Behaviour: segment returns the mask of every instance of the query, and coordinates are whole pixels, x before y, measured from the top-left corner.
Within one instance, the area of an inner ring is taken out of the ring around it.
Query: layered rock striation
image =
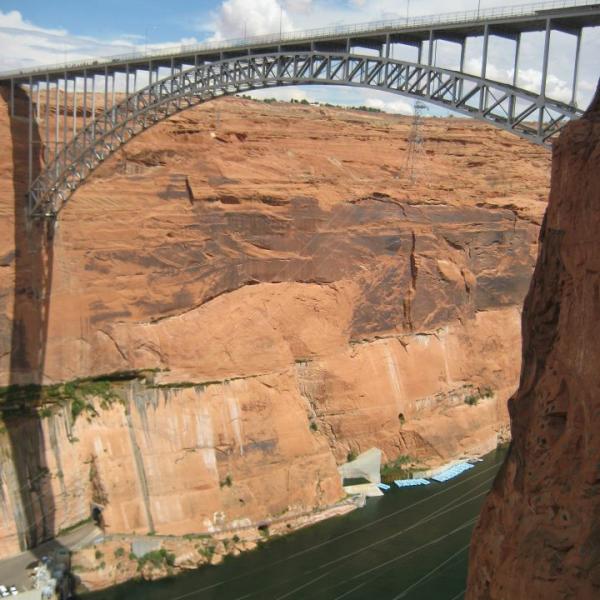
[[[600,92],[595,100],[583,118],[568,125],[554,148],[550,200],[541,233],[541,244],[531,288],[526,299],[523,316],[523,364],[519,389],[509,402],[513,439],[507,459],[484,506],[472,542],[467,599],[529,598],[591,599],[600,597],[600,370],[600,239]]]
[[[88,517],[92,506],[101,506],[107,532],[181,534],[224,530],[329,506],[344,497],[336,468],[349,455],[378,445],[388,461],[403,453],[428,466],[491,449],[507,435],[506,401],[516,386],[520,364],[520,308],[534,264],[538,231],[547,192],[548,153],[500,131],[462,119],[427,119],[424,152],[417,165],[418,180],[412,184],[404,169],[410,118],[335,109],[228,99],[192,109],[152,128],[108,160],[74,196],[54,227],[28,223],[23,213],[25,120],[0,108],[0,298],[0,378],[3,410],[0,554],[7,555]]]

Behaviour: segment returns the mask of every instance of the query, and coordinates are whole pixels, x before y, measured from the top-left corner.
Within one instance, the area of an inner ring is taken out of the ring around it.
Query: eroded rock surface
[[[554,149],[550,201],[541,234],[541,246],[531,288],[524,306],[523,366],[519,390],[509,401],[513,441],[506,461],[483,508],[471,547],[468,598],[473,600],[512,599],[592,599],[600,597],[600,241],[600,100],[597,93],[595,101],[584,118],[568,125]]]
[[[73,401],[38,406],[38,418],[21,414],[22,403],[4,420],[0,555],[17,551],[20,539],[38,540],[89,516],[92,501],[102,506],[107,531],[176,534],[209,531],[334,504],[344,495],[335,468],[348,454],[379,446],[387,461],[405,453],[430,466],[493,448],[507,434],[506,400],[516,387],[520,363],[520,308],[535,260],[538,231],[547,193],[548,152],[495,129],[461,119],[427,119],[418,182],[410,183],[404,172],[410,118],[330,109],[227,99],[188,111],[152,128],[105,163],[71,198],[41,259],[21,213],[24,172],[12,166],[24,162],[23,118],[7,119],[5,106],[0,107],[0,298],[0,384],[53,383],[110,375],[120,401],[95,399],[74,419]],[[35,478],[29,509],[21,492]],[[23,435],[31,441],[28,453],[17,449]]]

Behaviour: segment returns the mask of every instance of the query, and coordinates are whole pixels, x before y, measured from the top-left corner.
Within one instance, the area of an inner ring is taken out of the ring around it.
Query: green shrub
[[[357,454],[354,450],[350,450],[347,454],[347,462],[351,462],[355,460],[356,459],[358,455]]]
[[[220,486],[221,488],[226,487],[231,487],[232,485],[232,479],[229,473],[227,475],[224,479],[220,481]]]
[[[268,524],[263,524],[258,526],[258,530],[261,535],[265,538],[268,538],[270,534]]]
[[[198,553],[202,555],[209,561],[211,560],[215,552],[215,546],[211,544],[210,544],[206,546],[199,545],[197,547]]]
[[[489,386],[485,386],[481,388],[477,388],[475,393],[473,393],[465,397],[464,402],[469,405],[473,406],[477,405],[480,399],[487,398],[492,398],[494,394],[493,389]],[[467,386],[472,388],[474,386]]]
[[[489,398],[493,397],[494,393],[491,387],[487,386],[486,386],[481,389],[481,397],[485,398]]]
[[[475,395],[470,395],[465,398],[464,402],[467,404],[471,406],[477,405],[479,400],[479,397]]]
[[[138,570],[141,570],[146,564],[150,563],[153,567],[158,568],[165,566],[171,567],[174,566],[175,560],[175,554],[168,552],[166,549],[162,548],[161,549],[152,551],[145,554],[142,557],[138,558]]]
[[[79,397],[75,397],[72,401],[71,406],[71,411],[72,421],[74,422],[81,413],[86,407],[86,403],[83,399]]]
[[[117,558],[121,558],[125,555],[125,551],[124,548],[120,547],[115,550],[114,555]]]
[[[414,462],[412,458],[408,455],[399,455],[396,459],[385,464],[381,468],[381,478],[383,483],[390,483],[397,479],[406,479],[412,477],[413,469],[408,468],[410,464]]]

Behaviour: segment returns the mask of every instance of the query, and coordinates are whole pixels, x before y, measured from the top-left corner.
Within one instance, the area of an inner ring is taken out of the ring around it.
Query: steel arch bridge
[[[293,53],[278,52],[266,55],[229,59],[188,69],[160,80],[130,95],[104,112],[81,131],[59,152],[33,184],[31,191],[34,214],[40,209],[58,211],[73,192],[97,166],[128,141],[148,128],[178,112],[219,96],[272,87],[303,84],[343,85],[377,89],[408,96],[422,98],[434,104],[492,123],[527,139],[542,142],[554,134],[564,121],[578,112],[573,107],[546,99],[542,105],[538,95],[480,78],[434,67],[380,58],[347,54]],[[541,108],[545,116],[554,115],[549,121],[539,118],[534,124],[526,120]]]
[[[0,75],[0,82],[10,82],[11,112],[14,116],[15,86],[27,88],[29,133],[29,216],[34,217],[55,217],[72,194],[104,160],[146,129],[180,111],[218,97],[252,90],[294,85],[340,85],[376,89],[415,98],[485,121],[533,142],[546,145],[567,121],[582,114],[575,103],[582,28],[600,25],[600,5],[567,6],[554,2],[548,10],[548,4],[511,8],[506,15],[500,8],[475,14],[465,13],[438,16],[436,22],[416,18],[415,22],[386,22],[273,37],[265,36],[213,47],[209,44],[153,55],[132,55]],[[571,103],[567,103],[546,97],[550,39],[553,29],[576,35]],[[522,32],[545,31],[541,86],[538,94],[518,86],[518,62]],[[486,77],[489,38],[494,35],[515,40],[513,83],[496,82]],[[436,40],[456,42],[461,48],[459,69],[450,69],[435,65],[434,54]],[[464,69],[467,37],[483,36],[481,73],[474,75]],[[33,126],[42,124],[43,169],[33,177]],[[412,45],[418,50],[415,62],[391,58],[394,43]],[[121,76],[121,89],[115,93],[115,80]],[[359,51],[365,48],[378,51],[375,56]],[[103,85],[103,93],[97,94],[97,77]],[[138,86],[138,70],[145,84]]]

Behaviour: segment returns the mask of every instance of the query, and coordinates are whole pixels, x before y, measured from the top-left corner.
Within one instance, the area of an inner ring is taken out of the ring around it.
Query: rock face
[[[600,363],[600,202],[600,93],[585,116],[567,127],[554,149],[550,200],[542,230],[539,257],[523,313],[523,365],[519,389],[509,402],[513,441],[506,461],[483,508],[471,547],[468,598],[475,600],[510,598],[565,598],[590,599],[600,597]]]
[[[483,125],[457,119],[429,119],[425,126],[425,153],[418,159],[416,184],[406,180],[404,169],[410,118],[230,98],[188,111],[152,128],[105,163],[74,196],[52,232],[24,220],[22,196],[26,188],[24,118],[9,118],[0,106],[0,298],[0,384],[13,386],[3,392],[1,552],[4,556],[89,516],[92,503],[102,506],[107,531],[179,534],[223,529],[329,505],[344,496],[335,466],[349,454],[379,446],[388,461],[403,453],[432,466],[460,456],[488,451],[507,435],[506,400],[515,389],[519,372],[520,308],[534,264],[539,222],[546,204],[548,159],[546,151]],[[18,386],[72,382],[60,389]],[[75,380],[96,378],[82,389]]]

